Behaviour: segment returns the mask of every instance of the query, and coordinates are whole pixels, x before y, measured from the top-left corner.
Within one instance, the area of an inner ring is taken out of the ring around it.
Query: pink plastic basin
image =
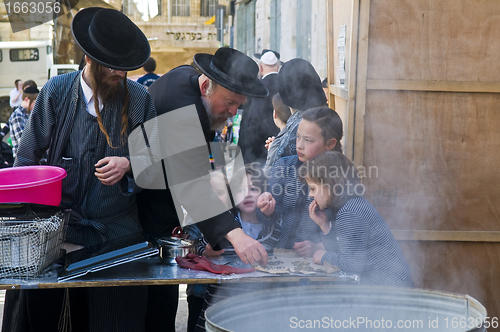
[[[62,179],[66,177],[66,172],[63,168],[52,166],[25,166],[19,167],[0,169],[0,203],[30,203],[57,206],[61,203]]]

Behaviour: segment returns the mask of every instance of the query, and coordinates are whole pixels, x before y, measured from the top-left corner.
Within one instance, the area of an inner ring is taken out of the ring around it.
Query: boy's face
[[[321,210],[323,210],[329,206],[332,198],[330,188],[325,184],[322,185],[311,181],[310,180],[306,180],[307,183],[309,187],[309,196],[313,198],[316,202],[318,206]]]
[[[328,150],[326,146],[323,138],[321,134],[321,129],[316,123],[305,120],[301,120],[299,124],[297,131],[296,148],[298,157],[300,161],[304,162]]]
[[[236,202],[239,202],[238,207],[241,212],[247,213],[251,213],[255,211],[257,207],[257,200],[261,192],[259,188],[253,185],[252,180],[252,176],[247,174],[247,181],[244,181],[240,189],[236,194]]]

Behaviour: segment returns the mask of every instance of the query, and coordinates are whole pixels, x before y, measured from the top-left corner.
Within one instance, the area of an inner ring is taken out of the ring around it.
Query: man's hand
[[[267,265],[268,257],[267,253],[261,243],[253,239],[244,233],[241,228],[236,228],[227,233],[226,238],[230,241],[234,248],[237,254],[244,264],[252,264],[258,262],[264,267]]]
[[[326,252],[326,250],[321,249],[316,251],[313,256],[313,262],[317,264],[321,264],[321,260],[323,256]]]
[[[263,192],[258,198],[257,202],[257,206],[261,211],[267,218],[271,217],[275,209],[276,202],[271,193],[267,192]]]
[[[271,137],[267,137],[269,138],[265,141],[265,147],[268,151],[272,143],[275,139],[275,136]]]
[[[212,248],[210,244],[207,244],[204,251],[202,255],[204,256],[211,257],[215,257],[219,256],[226,251],[224,249],[217,251],[216,251]]]
[[[124,157],[118,157],[106,157],[98,161],[95,165],[96,169],[95,176],[100,180],[102,184],[107,185],[113,185],[120,181],[126,173],[131,171],[130,163],[128,159]]]
[[[313,255],[317,250],[324,249],[324,246],[320,243],[315,243],[307,240],[302,242],[297,242],[295,243],[293,248],[298,255],[302,257],[313,257]]]

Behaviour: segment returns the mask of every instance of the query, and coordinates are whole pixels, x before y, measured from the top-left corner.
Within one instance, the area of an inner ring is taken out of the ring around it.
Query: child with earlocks
[[[338,244],[339,252],[322,249],[316,251],[313,256],[313,262],[320,264],[327,262],[338,267],[343,271],[355,273],[360,276],[360,284],[413,287],[409,267],[404,258],[400,248],[384,220],[372,205],[361,196],[364,191],[358,180],[357,172],[351,161],[344,155],[338,152],[326,152],[309,160],[303,164],[300,173],[310,190],[308,195],[314,199],[309,206],[309,214],[312,220],[321,228],[323,241],[325,248],[331,248],[333,243]],[[336,211],[335,217],[329,217],[325,211],[330,210]]]
[[[280,158],[273,166],[266,192],[259,197],[258,206],[269,220],[278,221],[281,226],[281,236],[278,244],[278,248],[293,249],[299,255],[303,257],[311,257],[318,249],[324,249],[321,239],[321,231],[317,224],[309,217],[308,206],[312,203],[312,198],[308,196],[308,189],[306,184],[301,182],[298,170],[303,163],[326,151],[341,151],[340,141],[343,135],[342,122],[338,114],[333,110],[327,107],[319,107],[305,111],[297,129],[296,149],[297,155]]]

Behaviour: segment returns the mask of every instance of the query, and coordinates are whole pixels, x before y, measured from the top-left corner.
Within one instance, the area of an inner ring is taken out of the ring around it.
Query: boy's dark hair
[[[22,98],[22,100],[25,100],[27,97],[30,101],[30,105],[29,103],[30,107],[32,103],[34,103],[39,93],[39,91],[36,87],[28,86],[27,88],[23,89]],[[28,110],[29,112],[29,109]]]
[[[329,206],[339,210],[350,198],[357,197],[355,187],[359,182],[357,170],[351,161],[343,154],[337,151],[327,151],[305,162],[299,169],[299,176],[302,182],[309,181],[319,185],[324,186],[330,191],[332,197]]]
[[[150,57],[143,66],[143,69],[148,73],[153,73],[156,69],[156,62],[154,58]]]
[[[281,120],[283,123],[287,123],[288,119],[291,115],[291,111],[289,106],[285,105],[282,100],[279,93],[275,94],[272,99],[272,104],[274,109],[276,113],[277,118]]]
[[[17,86],[18,82],[22,81],[20,80],[22,79],[16,79],[15,82],[15,87],[17,90]]]
[[[246,180],[246,175],[252,175],[252,184],[263,192],[264,192],[267,184],[266,178],[262,169],[262,164],[256,162],[249,164],[245,165],[245,167],[240,169],[235,172],[231,178],[230,183],[231,190],[235,189],[240,187],[244,180]]]
[[[309,121],[314,123],[318,125],[321,130],[321,134],[323,138],[325,143],[333,138],[337,140],[337,142],[333,150],[334,151],[342,152],[342,147],[340,141],[343,136],[343,126],[342,121],[339,115],[333,110],[327,107],[323,106],[321,107],[313,108],[308,110],[303,113],[303,120]]]
[[[27,80],[23,83],[22,88],[23,92],[27,87],[32,87],[36,89],[37,87],[37,85],[35,81],[31,80]]]

